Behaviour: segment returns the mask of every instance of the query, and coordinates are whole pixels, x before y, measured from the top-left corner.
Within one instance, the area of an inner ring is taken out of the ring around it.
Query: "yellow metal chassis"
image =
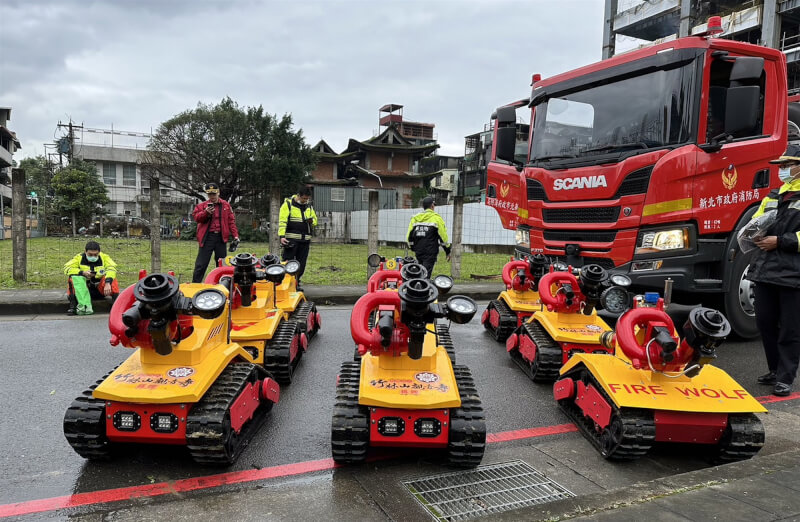
[[[407,409],[439,409],[460,407],[461,403],[450,358],[444,348],[436,345],[435,335],[429,333],[425,335],[422,357],[415,361],[404,355],[396,357],[389,355],[374,356],[368,353],[362,357],[359,393],[359,404],[386,408]],[[427,325],[430,330],[434,325]]]
[[[746,413],[753,412],[766,412],[767,410],[722,369],[706,364],[695,377],[678,376],[674,371],[666,374],[643,369],[637,371],[619,349],[617,355],[575,353],[560,371],[561,376],[573,369],[583,366],[594,376],[617,407],[626,407],[689,412]]]
[[[543,308],[539,297],[539,293],[531,290],[521,292],[513,290],[504,290],[499,294],[498,299],[503,301],[508,305],[510,309],[516,313],[532,313],[541,311]]]
[[[174,347],[171,354],[163,356],[150,349],[139,348],[94,390],[93,397],[100,399],[120,402],[161,404],[172,403],[193,403],[199,401],[226,366],[235,358],[254,363],[251,356],[239,344],[230,342],[228,338],[228,327],[230,308],[228,304],[225,310],[218,318],[207,320],[193,316],[193,332]],[[181,290],[185,296],[190,298],[199,291],[210,287],[200,283],[181,284]],[[218,284],[215,288],[228,295],[228,289]]]
[[[599,317],[595,311],[591,314],[554,312],[543,310],[535,313],[530,319],[539,322],[555,341],[561,343],[590,344],[599,344],[599,337],[603,332],[612,330],[603,319]]]

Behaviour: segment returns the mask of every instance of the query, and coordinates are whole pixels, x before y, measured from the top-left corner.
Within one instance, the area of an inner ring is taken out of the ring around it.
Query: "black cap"
[[[784,154],[777,159],[769,162],[775,164],[800,163],[800,145],[796,144],[789,144]]]
[[[218,184],[214,182],[209,182],[204,185],[204,191],[207,193],[218,193],[220,192]]]

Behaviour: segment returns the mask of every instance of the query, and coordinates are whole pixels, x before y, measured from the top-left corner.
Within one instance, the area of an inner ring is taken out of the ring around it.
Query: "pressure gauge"
[[[468,297],[460,295],[456,295],[449,298],[446,303],[448,313],[447,317],[453,322],[457,324],[464,324],[469,322],[473,317],[477,311],[477,306],[474,300]]]
[[[286,273],[293,276],[300,270],[300,262],[296,260],[290,260],[284,265]]]
[[[453,287],[453,280],[449,276],[443,275],[439,275],[434,277],[432,282],[437,289],[439,291],[440,295],[444,295],[450,291]]]
[[[367,261],[369,267],[374,268],[378,268],[383,260],[383,258],[378,254],[377,253],[373,253],[368,256]]]
[[[273,283],[281,283],[286,273],[286,269],[283,265],[279,264],[275,264],[266,267],[264,271],[265,272],[266,280]]]
[[[204,319],[212,319],[219,316],[224,309],[227,298],[221,291],[214,289],[206,289],[195,294],[192,300],[192,309],[194,313]]]

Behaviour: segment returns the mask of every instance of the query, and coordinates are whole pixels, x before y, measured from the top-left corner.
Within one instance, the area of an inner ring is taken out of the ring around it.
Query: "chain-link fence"
[[[321,285],[363,285],[367,279],[368,236],[372,233],[379,246],[377,253],[386,258],[405,257],[414,254],[404,247],[409,221],[420,209],[384,209],[377,212],[378,227],[368,230],[369,211],[321,213],[303,278],[304,284]],[[118,266],[118,278],[122,287],[136,282],[140,269],[150,270],[152,265],[151,240],[145,235],[152,232],[149,227],[142,228],[129,220],[124,231],[106,227],[104,237],[98,237],[92,229],[76,237],[29,237],[27,241],[27,266],[25,283],[13,281],[13,241],[0,241],[0,287],[62,288],[65,284],[64,265],[75,256],[84,252],[87,240],[98,240],[103,252],[111,256]],[[480,203],[463,205],[461,214],[463,255],[461,259],[460,281],[499,276],[513,248],[513,232],[504,229],[495,211]],[[162,227],[160,266],[162,271],[173,271],[182,282],[190,282],[198,249],[193,226],[183,226],[177,231]],[[240,234],[243,238],[237,253],[248,252],[259,258],[270,252],[267,233],[261,233],[254,225],[246,230],[240,221]],[[444,219],[452,241],[454,206],[444,205],[435,209]],[[451,265],[441,251],[433,274],[451,274]],[[496,253],[471,253],[477,250]]]
[[[0,241],[0,288],[63,288],[66,281],[63,271],[64,264],[76,255],[82,253],[87,241],[94,240],[100,243],[102,251],[111,256],[118,266],[118,278],[122,287],[132,284],[137,280],[140,269],[151,270],[151,244],[148,238],[119,238],[86,236],[88,237],[53,237],[31,238],[27,239],[27,283],[14,283],[12,275],[13,263],[12,241]],[[305,284],[324,285],[362,285],[367,281],[367,258],[369,253],[365,244],[322,243],[313,240],[303,280]],[[196,240],[170,240],[161,241],[161,267],[163,271],[173,270],[182,283],[191,280],[198,247]],[[503,266],[509,258],[508,253],[496,254],[478,254],[469,253],[462,255],[461,280],[465,281],[500,274]],[[260,257],[269,252],[269,243],[242,241],[236,253],[247,252]],[[378,253],[387,258],[414,254],[401,247],[380,245]],[[434,273],[450,274],[450,266],[442,251]]]

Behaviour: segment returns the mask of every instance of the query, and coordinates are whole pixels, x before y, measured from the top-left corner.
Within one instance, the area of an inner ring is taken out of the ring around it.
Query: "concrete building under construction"
[[[787,56],[789,95],[800,94],[800,0],[758,0],[740,1],[718,0],[710,1],[692,0],[605,0],[605,8],[603,40],[603,58],[609,58],[622,50],[622,40],[632,48],[700,33],[706,30],[707,19],[711,16],[721,16],[724,30],[720,37],[781,49]]]
[[[11,218],[7,213],[6,209],[10,209],[12,197],[11,184],[11,168],[13,164],[13,155],[17,150],[21,148],[20,142],[15,133],[8,129],[7,123],[11,118],[11,107],[0,107],[0,240],[5,239],[10,236]]]

